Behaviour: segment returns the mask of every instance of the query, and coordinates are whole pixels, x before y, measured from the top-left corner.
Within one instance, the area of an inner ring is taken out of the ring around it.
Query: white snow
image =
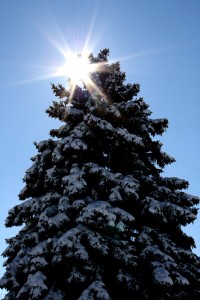
[[[103,282],[99,281],[94,281],[93,283],[88,286],[88,287],[82,294],[78,299],[79,300],[111,300],[111,299],[107,291]]]
[[[48,288],[45,283],[46,279],[47,279],[45,275],[40,271],[39,271],[34,274],[30,274],[28,277],[28,279],[24,286],[21,288],[17,295],[17,298],[15,299],[21,299],[22,296],[24,300],[25,298],[23,297],[28,295],[29,300],[30,299],[40,299],[43,294],[43,293],[47,292]]]
[[[162,285],[172,286],[174,284],[172,278],[170,276],[169,272],[163,267],[156,267],[158,268],[154,269],[153,274],[155,282]]]

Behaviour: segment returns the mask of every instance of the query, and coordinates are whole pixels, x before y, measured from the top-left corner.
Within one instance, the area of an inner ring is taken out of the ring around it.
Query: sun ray
[[[58,35],[57,34],[56,39],[37,23],[32,17],[29,13],[25,12],[37,28],[47,40],[61,55],[63,61],[60,66],[44,65],[38,63],[33,65],[34,64],[21,64],[22,66],[27,67],[31,69],[38,68],[42,69],[38,71],[44,75],[37,76],[30,78],[13,82],[9,84],[1,84],[0,87],[6,87],[25,84],[37,81],[44,80],[51,78],[56,78],[60,77],[65,79],[67,84],[67,77],[71,77],[70,76],[72,72],[72,81],[74,81],[72,91],[73,92],[77,83],[77,81],[82,80],[89,91],[96,90],[103,95],[103,94],[91,78],[90,73],[97,71],[100,72],[102,71],[101,65],[95,64],[91,64],[89,71],[86,63],[85,66],[85,70],[80,72],[80,68],[77,68],[79,71],[73,70],[73,63],[70,67],[69,61],[68,54],[80,53],[80,54],[89,52],[90,54],[95,49],[103,33],[102,26],[101,27],[101,32],[95,33],[95,40],[92,41],[92,36],[93,34],[99,8],[99,3],[95,2],[96,4],[93,9],[93,11],[84,43],[80,38],[73,45],[75,49],[72,50],[71,44],[68,44],[61,29],[56,21],[54,22],[58,31]],[[117,58],[117,57],[109,59],[109,64],[115,63],[117,61],[121,61],[134,60],[152,55],[163,52],[171,50],[175,48],[186,46],[188,42],[183,43],[178,43],[162,47],[139,52]],[[57,42],[59,36],[61,41]],[[188,43],[196,42],[192,40]],[[72,32],[71,37],[74,36]]]
[[[87,54],[91,54],[98,43],[98,38],[100,38],[99,34],[97,39],[95,34],[95,46],[91,47],[91,40],[97,14],[98,9],[97,5],[95,11],[92,15],[87,34],[83,45],[80,44],[84,41],[76,41],[75,50],[70,47],[65,38],[59,26],[57,24],[56,28],[58,29],[58,36],[56,36],[56,39],[46,31],[35,21],[29,16],[32,20],[35,25],[48,41],[61,55],[63,62],[56,66],[50,66],[38,65],[40,64],[29,66],[33,68],[39,67],[45,69],[46,74],[39,76],[34,77],[29,79],[21,80],[12,83],[8,86],[19,85],[36,81],[45,80],[50,78],[54,78],[58,77],[66,79],[66,88],[67,86],[67,79],[71,77],[71,92],[73,96],[75,89],[76,85],[82,82],[85,87],[91,92],[95,90],[101,95],[105,96],[103,92],[97,86],[90,75],[93,72],[101,72],[103,68],[101,64],[89,63],[86,58],[85,62],[82,58]],[[183,46],[183,44],[174,44],[167,46],[131,54],[126,56],[117,58],[109,59],[109,64],[115,63],[117,61],[121,61],[134,60],[139,58],[157,54],[158,53],[170,50],[177,47]],[[62,41],[60,43],[55,40],[59,38],[57,37],[59,36]],[[1,85],[0,87],[5,87]],[[78,55],[74,53],[78,53]]]
[[[73,82],[73,86],[81,81],[88,86],[97,88],[92,82],[89,74],[97,70],[100,71],[99,65],[90,63],[83,57],[93,52],[94,47],[89,46],[91,43],[91,38],[94,28],[98,11],[98,5],[95,5],[93,14],[90,22],[88,31],[84,43],[79,45],[77,40],[75,47],[77,51],[72,51],[72,49],[67,42],[64,37],[61,31],[59,26],[55,26],[59,30],[59,34],[58,34],[62,41],[62,43],[57,42],[58,36],[55,38],[50,34],[36,21],[32,17],[26,10],[25,13],[33,23],[42,34],[53,47],[55,49],[60,53],[63,60],[63,64],[59,66],[45,66],[41,64],[30,65],[26,65],[26,67],[35,68],[39,67],[44,68],[44,66],[47,70],[46,74],[14,82],[10,85],[19,85],[47,79],[51,78],[60,77],[65,78],[67,84],[67,77],[70,77]],[[75,53],[76,52],[82,56],[80,57],[85,59],[79,59]],[[96,44],[98,43],[98,39],[96,38]],[[50,73],[47,69],[50,68]],[[71,90],[74,91],[75,87]],[[79,42],[81,41],[79,38]]]
[[[90,24],[89,29],[87,33],[86,39],[83,46],[83,50],[81,51],[85,52],[91,47],[93,49],[95,48],[98,43],[98,39],[96,38],[95,45],[91,46],[91,44],[92,38],[91,40],[92,33],[94,29],[95,23],[97,18],[99,7],[99,2],[95,2],[96,4],[95,10],[92,15],[92,18]],[[96,33],[95,36],[96,37]]]
[[[193,42],[194,41],[189,41],[191,42],[176,43],[162,47],[149,50],[138,52],[126,55],[127,56],[117,57],[113,58],[115,59],[109,60],[111,64],[112,63],[118,61],[123,61],[135,59],[142,57],[145,57],[171,50],[185,46],[189,45],[188,44]]]
[[[49,73],[45,75],[33,77],[32,78],[24,79],[16,81],[6,84],[0,84],[0,88],[9,88],[7,87],[17,86],[21,85],[35,82],[49,79],[58,77],[61,76],[57,74],[57,72],[53,73]]]

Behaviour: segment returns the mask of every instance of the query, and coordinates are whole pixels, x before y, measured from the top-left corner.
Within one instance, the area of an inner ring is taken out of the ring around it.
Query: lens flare
[[[76,54],[72,52],[68,52],[65,56],[65,61],[66,59],[64,66],[63,66],[59,68],[58,72],[61,76],[65,76],[69,78],[72,84],[78,84],[81,82],[85,84],[86,85],[88,85],[90,81],[90,75],[91,73],[96,71],[98,68],[97,64],[91,64],[89,60],[89,56],[88,52],[87,52]]]

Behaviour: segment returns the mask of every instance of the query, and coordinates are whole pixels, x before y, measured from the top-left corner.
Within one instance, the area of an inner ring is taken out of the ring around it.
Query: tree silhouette
[[[19,193],[19,199],[24,201],[10,210],[6,222],[6,227],[24,225],[16,236],[7,240],[8,246],[3,255],[7,257],[5,273],[1,280],[1,286],[9,291],[4,299],[8,300],[39,299],[101,300],[118,299],[200,299],[200,259],[191,250],[195,245],[194,240],[182,232],[182,227],[196,220],[199,198],[181,191],[189,186],[187,181],[173,177],[164,177],[162,173],[166,165],[174,162],[174,158],[162,151],[162,144],[155,136],[163,134],[168,125],[167,119],[152,119],[150,110],[142,98],[137,98],[140,88],[138,84],[125,84],[126,74],[121,71],[119,62],[108,64],[109,49],[103,49],[97,56],[89,55],[90,63],[102,64],[102,69],[90,74],[93,85],[66,89],[61,85],[52,85],[53,92],[58,99],[46,110],[50,117],[59,119],[62,123],[61,127],[50,131],[51,138],[35,144],[38,152],[32,159],[33,163],[24,176],[25,188]]]

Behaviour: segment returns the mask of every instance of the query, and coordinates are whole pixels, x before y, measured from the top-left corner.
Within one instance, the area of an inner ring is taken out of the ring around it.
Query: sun
[[[91,64],[89,60],[89,56],[88,52],[78,53],[74,53],[70,51],[66,53],[65,58],[65,62],[64,64],[59,70],[60,75],[64,76],[69,78],[71,83],[74,85],[78,85],[81,82],[85,84],[86,86],[90,84],[91,79],[90,78],[91,73],[95,72],[98,68],[97,64]]]

